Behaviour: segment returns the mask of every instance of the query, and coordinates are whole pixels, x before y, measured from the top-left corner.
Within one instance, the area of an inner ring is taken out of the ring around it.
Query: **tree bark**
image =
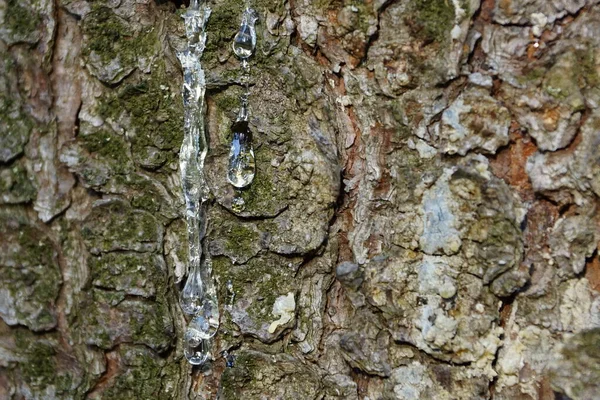
[[[176,52],[185,47],[181,3],[156,0],[0,0],[0,399],[592,399],[600,397],[600,281],[598,196],[600,191],[600,10],[597,0],[501,0],[249,1],[260,14],[257,49],[251,61],[250,121],[257,161],[257,175],[250,188],[241,192],[245,208],[232,211],[233,188],[225,180],[229,141],[242,90],[239,63],[230,49],[244,6],[243,1],[213,0],[203,64],[207,79],[206,116],[210,147],[205,171],[211,191],[205,247],[210,254],[221,306],[221,326],[211,346],[212,363],[193,369],[183,357],[182,338],[186,322],[177,301],[187,269],[186,230],[177,156],[183,136],[182,78]]]

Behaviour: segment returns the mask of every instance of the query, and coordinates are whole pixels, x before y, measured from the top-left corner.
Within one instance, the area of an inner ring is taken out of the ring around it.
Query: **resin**
[[[245,208],[245,201],[242,197],[238,196],[237,196],[232,199],[232,203],[231,207],[232,211],[233,211],[237,213],[242,212]]]
[[[227,177],[229,182],[236,188],[243,188],[251,184],[255,175],[255,159],[251,134],[248,128],[248,123],[244,121],[234,124],[233,133],[229,156],[228,172]]]
[[[187,332],[184,339],[184,354],[189,363],[193,365],[201,365],[208,361],[210,352],[209,351],[209,342],[205,340],[196,341],[192,339],[189,342],[186,338],[188,337]]]
[[[258,18],[256,12],[247,7],[243,14],[240,28],[237,34],[235,35],[232,46],[234,53],[241,59],[247,59],[253,54],[256,44],[256,39],[255,24]]]
[[[186,334],[186,339],[190,344],[197,341],[209,339],[217,333],[219,325],[219,315],[218,308],[212,300],[206,299],[202,307],[204,309],[190,321]]]
[[[209,189],[204,177],[204,163],[208,150],[208,144],[204,127],[204,98],[206,87],[204,73],[200,61],[205,45],[206,38],[205,27],[210,14],[210,8],[200,1],[193,0],[184,16],[188,48],[178,54],[184,73],[183,91],[184,115],[184,137],[180,152],[180,165],[182,185],[186,208],[186,218],[188,233],[188,250],[189,262],[188,277],[180,297],[180,305],[183,312],[193,316],[184,336],[184,355],[192,365],[201,365],[210,358],[210,344],[206,339],[214,335],[218,329],[219,321],[218,304],[216,300],[216,292],[212,278],[210,259],[202,252],[202,243],[206,229],[206,202],[209,196]],[[198,333],[199,321],[206,320],[207,327],[200,336]]]
[[[190,315],[194,315],[201,311],[202,305],[202,300],[204,292],[204,286],[203,284],[199,266],[195,265],[192,265],[183,290],[180,297],[180,305],[183,312]]]

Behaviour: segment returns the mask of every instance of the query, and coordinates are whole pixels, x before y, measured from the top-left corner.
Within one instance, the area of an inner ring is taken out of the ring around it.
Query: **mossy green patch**
[[[244,350],[235,355],[234,367],[225,369],[221,379],[222,389],[221,397],[226,400],[236,400],[242,398],[246,400],[256,400],[263,399],[266,392],[270,397],[285,400],[308,399],[321,398],[323,395],[322,378],[316,370],[300,360],[285,354],[269,355],[262,351]]]
[[[145,253],[127,253],[119,252],[117,253],[110,253],[96,257],[90,257],[88,264],[90,268],[93,284],[102,288],[123,291],[132,295],[139,295],[147,297],[154,296],[157,292],[165,292],[166,277],[158,257],[154,255]]]
[[[226,257],[214,257],[213,262],[213,269],[215,276],[219,277],[220,282],[231,281],[237,297],[247,299],[253,299],[252,304],[245,310],[255,323],[264,323],[271,322],[275,318],[271,314],[272,308],[276,298],[294,291],[295,284],[294,271],[289,265],[298,261],[271,254],[265,254],[252,258],[244,265],[235,265]],[[226,299],[224,292],[222,298]]]
[[[24,7],[22,2],[18,0],[7,0],[3,24],[4,28],[9,30],[16,41],[24,40],[27,41],[31,41],[35,36],[36,31],[41,23],[41,18],[39,14],[28,7]]]
[[[325,11],[336,8],[340,8],[344,5],[342,0],[315,0],[312,4],[313,7],[318,10]]]
[[[157,249],[157,243],[160,239],[159,234],[161,229],[159,223],[154,216],[147,212],[139,210],[133,210],[122,201],[115,201],[95,207],[84,224],[82,230],[82,237],[90,249],[95,253],[117,250],[152,251]]]
[[[163,295],[157,295],[156,301],[150,302],[140,297],[126,297],[126,293],[119,291],[103,290],[94,288],[82,293],[79,303],[81,312],[78,321],[79,327],[78,331],[85,343],[108,349],[119,343],[127,342],[146,345],[157,351],[164,351],[171,346],[173,338],[173,323]]]
[[[18,211],[11,210],[8,214],[0,215],[0,234],[3,238],[3,256],[0,262],[0,284],[10,292],[9,304],[16,315],[18,322],[36,330],[42,330],[52,328],[56,323],[56,317],[54,307],[62,282],[60,271],[53,245],[40,229],[28,224]]]
[[[118,349],[120,362],[119,369],[120,373],[116,374],[113,379],[109,381],[107,387],[102,393],[102,397],[110,399],[115,398],[126,400],[161,398],[161,383],[162,381],[161,372],[164,362],[148,349],[140,346],[136,346],[124,345]]]
[[[253,252],[253,247],[252,245],[259,241],[259,236],[258,232],[242,224],[237,224],[232,226],[228,231],[224,232],[224,235],[226,239],[225,250],[234,254],[247,254]]]
[[[46,386],[53,382],[56,371],[56,363],[55,359],[56,351],[54,347],[49,343],[42,340],[36,340],[28,335],[22,334],[20,335],[15,335],[15,343],[19,349],[29,357],[28,362],[21,363],[21,371],[26,382],[38,386]]]
[[[112,95],[102,100],[98,108],[98,113],[104,118],[116,120],[125,112],[129,119],[130,131],[127,136],[130,140],[135,162],[144,166],[158,167],[176,159],[176,155],[183,139],[183,107],[179,93],[171,91],[168,85],[169,79],[165,69],[165,65],[162,61],[157,64],[149,78],[145,76],[126,84],[119,90],[117,95]],[[158,152],[159,159],[149,162],[146,155]]]
[[[600,69],[600,64],[597,62],[594,51],[595,47],[591,45],[584,51],[578,51],[576,55],[581,74],[580,75],[579,82],[581,87],[587,86],[591,88],[600,86],[600,77],[599,73]]]
[[[27,142],[28,142],[30,133],[34,125],[33,120],[25,113],[21,111],[20,106],[15,100],[6,95],[0,94],[0,141],[3,145],[0,149],[0,162],[7,162],[11,160],[16,156],[22,153]],[[6,62],[5,67],[11,68],[10,63]]]
[[[546,68],[539,66],[525,70],[523,75],[518,75],[517,80],[522,84],[533,83],[536,87],[540,82],[546,72]]]
[[[252,211],[258,211],[271,214],[276,212],[276,209],[280,204],[285,195],[283,192],[284,188],[280,187],[276,188],[273,184],[273,177],[269,175],[276,172],[273,168],[270,168],[270,164],[273,157],[272,151],[265,146],[263,146],[255,151],[255,158],[258,168],[253,183],[246,189],[242,191],[241,196],[245,203],[245,210]]]
[[[411,188],[415,187],[422,181],[422,177],[426,174],[430,174],[435,177],[440,174],[439,168],[428,160],[420,157],[418,151],[410,149],[406,147],[402,147],[392,152],[393,156],[386,157],[389,169],[395,169],[395,174],[390,179],[394,182],[393,186],[399,189],[398,194],[403,202],[419,201],[419,198]]]
[[[36,190],[32,181],[29,176],[25,167],[19,163],[15,163],[13,166],[0,170],[0,193],[2,193],[2,198],[0,202],[12,204],[29,202],[35,198]]]
[[[55,334],[35,335],[24,329],[20,329],[13,330],[16,348],[19,359],[17,365],[16,374],[32,391],[33,398],[43,398],[47,388],[53,385],[53,390],[57,395],[72,394],[75,386],[74,382],[76,378],[72,374],[76,367],[72,369],[68,370],[61,368],[58,341]]]
[[[231,49],[231,40],[237,32],[239,28],[241,20],[240,19],[244,6],[243,2],[220,2],[211,6],[212,11],[206,27],[207,35],[206,47],[203,56],[203,60],[210,64],[218,62],[217,57],[220,51],[225,48]]]
[[[152,53],[157,41],[157,37],[154,29],[150,29],[137,33],[133,31],[127,21],[116,15],[111,9],[96,2],[92,4],[92,11],[85,17],[83,25],[83,31],[87,38],[88,42],[83,51],[85,56],[89,56],[90,52],[94,52],[100,56],[102,60],[107,62],[117,58],[125,65],[130,65],[134,63],[138,56],[143,56]]]
[[[131,324],[133,331],[132,337],[135,343],[146,344],[153,348],[160,349],[164,349],[172,343],[173,339],[173,323],[170,315],[168,306],[161,296],[158,300],[145,310],[143,321],[131,320]]]
[[[252,4],[255,9],[259,12],[266,10],[272,13],[280,14],[285,10],[286,0],[255,0]]]
[[[428,42],[436,42],[440,43],[448,41],[450,37],[450,32],[454,24],[455,12],[452,1],[446,0],[415,0],[411,2],[412,8],[412,15],[414,15],[413,34],[418,37]]]
[[[580,89],[585,80],[586,75],[582,60],[578,58],[574,52],[569,52],[562,55],[545,75],[542,86],[545,92],[562,102],[566,103],[575,111],[583,111],[585,108],[584,98],[581,94]]]
[[[258,364],[253,356],[247,353],[242,353],[235,357],[234,368],[229,368],[224,371],[221,381],[223,398],[226,399],[235,399],[239,398],[241,390],[254,379],[255,371]]]
[[[131,170],[130,159],[127,150],[128,146],[123,137],[115,134],[107,130],[101,130],[84,136],[80,135],[79,140],[87,151],[91,153],[92,157],[99,159],[105,164],[110,167],[113,172],[118,174],[122,174]]]
[[[91,12],[87,15],[83,25],[83,32],[88,36],[89,41],[83,52],[89,52],[94,51],[106,58],[111,59],[121,55],[132,58],[135,54],[127,53],[120,54],[120,49],[121,43],[130,40],[133,34],[126,22],[116,15],[109,7],[98,5],[98,3],[93,3]]]

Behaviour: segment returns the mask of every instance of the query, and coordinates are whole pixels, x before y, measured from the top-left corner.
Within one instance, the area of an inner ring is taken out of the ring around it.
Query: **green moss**
[[[140,297],[128,297],[125,292],[92,288],[82,293],[79,302],[80,315],[76,322],[80,325],[77,331],[82,337],[84,342],[106,349],[113,348],[115,344],[123,342],[132,342],[138,344],[143,344],[157,351],[163,351],[169,348],[173,339],[173,323],[162,292],[157,294],[155,301],[150,302]]]
[[[247,309],[248,314],[255,322],[270,322],[273,318],[271,311],[276,298],[294,290],[295,281],[294,270],[287,265],[295,261],[279,256],[265,254],[253,258],[243,265],[235,265],[226,257],[214,257],[213,262],[213,269],[215,276],[219,277],[219,281],[224,282],[231,281],[235,291],[243,298],[248,298],[244,293],[252,293],[252,297],[256,299]],[[222,297],[226,297],[223,292]]]
[[[546,70],[544,67],[535,67],[525,71],[523,75],[518,76],[517,79],[521,84],[533,83],[534,85],[538,85],[540,80],[545,76]]]
[[[121,361],[120,372],[112,380],[108,382],[108,387],[102,392],[103,398],[112,399],[134,400],[143,399],[162,398],[160,394],[161,386],[161,373],[163,362],[147,349],[142,347],[125,345],[120,347],[119,352]]]
[[[343,6],[343,2],[340,0],[315,0],[312,4],[312,5],[315,9],[325,11],[336,8],[340,8]]]
[[[77,367],[72,371],[61,367],[61,361],[66,359],[60,353],[57,336],[53,334],[37,335],[25,329],[18,328],[13,330],[18,361],[16,371],[17,376],[32,390],[31,398],[46,398],[49,389],[59,398],[72,396],[77,385],[75,382]]]
[[[174,340],[173,333],[173,327],[172,322],[167,304],[161,299],[154,303],[141,322],[132,319],[131,324],[133,332],[132,337],[135,343],[146,344],[155,347],[166,347]]]
[[[250,188],[242,193],[242,197],[245,202],[246,209],[257,209],[261,203],[263,199],[273,195],[273,188],[272,181],[267,177],[262,174],[257,173],[253,182]]]
[[[84,53],[87,57],[92,51],[100,55],[104,61],[109,61],[118,57],[124,65],[128,65],[134,62],[135,58],[135,53],[123,45],[131,41],[133,33],[129,28],[125,21],[118,17],[110,8],[100,5],[97,3],[92,3],[92,10],[86,17],[83,24],[83,31],[88,39],[88,45],[84,47]]]
[[[56,318],[54,312],[54,305],[58,295],[62,281],[53,245],[40,230],[27,224],[18,212],[14,214],[0,215],[0,234],[12,250],[7,254],[5,260],[9,261],[8,265],[0,265],[0,285],[8,289],[14,299],[19,299],[28,293],[28,306],[22,308],[23,302],[19,301],[14,305],[19,322],[31,327],[47,329],[53,327],[56,323]]]
[[[255,0],[252,4],[255,9],[260,12],[267,10],[272,13],[281,14],[285,9],[286,1],[282,0]],[[264,19],[264,13],[263,16]]]
[[[43,388],[55,382],[57,367],[55,357],[57,353],[50,340],[36,337],[26,330],[19,330],[14,336],[19,355],[25,359],[18,365],[24,381],[36,388]]]
[[[372,3],[368,3],[363,1],[355,0],[350,2],[346,5],[350,5],[354,6],[357,11],[358,19],[356,26],[357,29],[363,33],[366,34],[373,25],[373,23],[377,21],[377,17],[373,9]]]
[[[6,7],[3,23],[4,27],[11,31],[13,35],[19,38],[28,38],[33,34],[34,34],[41,23],[41,19],[40,15],[29,8],[23,7],[21,1],[17,0],[7,0]]]
[[[453,3],[449,0],[415,0],[411,3],[413,6],[413,11],[415,18],[415,24],[413,26],[413,33],[418,37],[426,41],[431,41],[440,43],[448,40],[450,36],[450,32],[454,24],[455,12]]]
[[[389,178],[394,182],[393,186],[398,188],[397,196],[405,202],[417,201],[418,197],[412,189],[417,186],[425,174],[430,174],[437,176],[440,172],[438,168],[428,160],[421,158],[418,151],[410,149],[404,146],[392,152],[393,156],[386,157],[389,169],[393,168],[396,172],[393,177]]]
[[[240,105],[240,96],[242,91],[241,88],[233,88],[233,89],[221,92],[211,97],[219,110],[224,113],[231,112],[234,110],[239,109]]]
[[[84,55],[89,55],[92,51],[97,53],[105,61],[110,61],[118,57],[122,64],[128,65],[134,62],[138,56],[145,55],[153,51],[157,42],[157,37],[153,28],[136,34],[130,28],[127,22],[119,17],[110,8],[96,3],[92,3],[92,10],[86,17],[83,24],[83,29],[88,41],[88,45],[84,47]]]
[[[99,287],[109,289],[126,291],[128,293],[146,296],[146,297],[155,295],[157,291],[162,293],[165,289],[165,276],[157,260],[155,255],[144,253],[128,253],[119,252],[104,254],[98,257],[90,257],[88,261],[88,265],[90,269],[93,284]]]
[[[580,86],[596,87],[600,86],[600,77],[598,74],[598,66],[596,63],[595,55],[593,46],[589,46],[586,51],[580,51],[576,54],[579,67],[581,71],[580,81]]]
[[[211,6],[212,11],[207,24],[207,38],[206,47],[202,58],[208,63],[218,63],[218,55],[223,48],[231,49],[231,40],[239,29],[240,19],[245,4],[241,2],[220,2]]]
[[[158,240],[158,221],[149,213],[142,211],[136,211],[132,210],[122,202],[115,201],[101,206],[94,209],[88,218],[82,229],[82,235],[88,246],[99,251],[109,251],[117,249],[122,250],[132,250],[151,249],[155,247],[154,243]]]
[[[122,39],[127,40],[132,34],[127,25],[118,17],[114,14],[110,8],[102,6],[98,6],[98,3],[94,3],[92,10],[87,16],[84,26],[84,32],[90,37],[90,41],[88,45],[89,50],[97,51],[107,55],[112,54],[114,57],[114,46]]]
[[[160,61],[154,69],[150,77],[126,84],[120,89],[117,95],[110,96],[102,100],[97,111],[102,118],[117,120],[124,111],[130,118],[130,125],[133,131],[128,134],[132,147],[132,153],[138,163],[145,164],[146,160],[140,158],[148,148],[156,148],[163,151],[164,159],[160,160],[158,164],[163,164],[170,160],[174,160],[183,139],[183,107],[180,96],[177,91],[173,96],[167,85],[169,81],[165,68],[164,62]]]
[[[590,358],[600,361],[600,328],[593,328],[595,329],[586,330],[579,333],[571,339],[564,348],[562,352],[567,358],[577,364],[582,354]],[[600,371],[600,364],[597,364],[595,369]]]
[[[223,398],[226,399],[238,399],[243,390],[254,378],[257,365],[253,356],[247,353],[242,353],[235,358],[234,368],[229,368],[224,371],[221,381]]]
[[[156,212],[160,210],[160,203],[161,199],[158,194],[153,188],[148,188],[153,191],[149,193],[142,192],[138,195],[135,195],[132,199],[132,205],[136,208],[142,209],[153,212]]]
[[[269,166],[273,158],[273,154],[267,146],[263,146],[255,151],[256,164],[258,167],[253,183],[246,189],[242,192],[241,196],[245,202],[245,209],[254,211],[259,210],[266,212],[273,212],[274,207],[280,201],[283,196],[280,190],[274,190],[273,179],[268,173],[275,171]]]
[[[558,99],[565,99],[574,93],[574,90],[578,89],[575,82],[573,81],[572,76],[568,76],[571,74],[565,74],[564,71],[557,71],[554,73],[549,73],[546,77],[544,84],[544,90],[550,95]]]
[[[25,146],[29,139],[30,133],[34,125],[34,123],[30,116],[21,110],[20,104],[16,103],[15,100],[0,93],[0,141],[2,144],[2,148],[0,148],[0,160],[7,161],[22,153]],[[5,61],[4,66],[8,71],[16,67],[11,62]]]
[[[8,203],[23,203],[28,202],[34,199],[36,194],[36,190],[31,179],[28,175],[26,168],[21,164],[15,164],[15,165],[4,170],[0,170],[0,192],[5,194],[5,196],[9,198]]]
[[[562,55],[546,74],[543,83],[543,89],[550,95],[558,100],[565,101],[576,111],[583,111],[585,108],[584,100],[580,92],[580,77],[585,76],[580,61],[574,53],[569,52]]]
[[[259,240],[258,232],[245,226],[242,224],[236,224],[227,232],[225,232],[227,242],[225,246],[226,250],[240,254],[247,254],[253,252],[252,244]]]
[[[91,134],[83,136],[79,135],[79,139],[85,149],[94,156],[101,159],[104,162],[110,165],[112,170],[116,173],[124,173],[128,171],[129,157],[127,151],[127,145],[125,141],[122,137],[107,130],[102,130]]]

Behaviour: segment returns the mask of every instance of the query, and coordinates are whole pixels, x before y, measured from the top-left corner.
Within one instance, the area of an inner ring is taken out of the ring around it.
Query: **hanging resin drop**
[[[209,339],[217,333],[219,325],[219,313],[218,308],[214,302],[209,299],[205,299],[202,309],[190,322],[184,338],[190,343],[198,345],[201,340]]]
[[[234,212],[238,213],[243,211],[245,207],[245,202],[243,198],[238,195],[232,199],[232,203],[231,208]]]
[[[180,297],[180,305],[183,312],[190,315],[194,315],[201,311],[202,307],[202,301],[204,294],[203,284],[199,267],[194,264],[192,267],[183,290]]]
[[[237,120],[233,125],[232,130],[233,131],[229,157],[227,179],[235,188],[243,188],[251,184],[255,175],[255,158],[252,143],[252,136],[248,124],[248,114],[246,105],[243,101]]]
[[[255,24],[258,18],[257,14],[254,10],[247,8],[244,12],[239,30],[234,39],[232,44],[233,50],[237,57],[244,59],[248,58],[253,54],[256,44]]]
[[[205,363],[208,359],[210,355],[208,347],[208,342],[204,340],[196,340],[196,338],[190,338],[187,331],[184,337],[184,355],[190,364],[195,365],[201,365]],[[188,327],[188,332],[190,329]]]
[[[251,140],[251,134],[248,128],[248,123],[234,125],[233,136],[229,155],[228,180],[235,188],[243,188],[251,184],[255,175],[255,158]]]

